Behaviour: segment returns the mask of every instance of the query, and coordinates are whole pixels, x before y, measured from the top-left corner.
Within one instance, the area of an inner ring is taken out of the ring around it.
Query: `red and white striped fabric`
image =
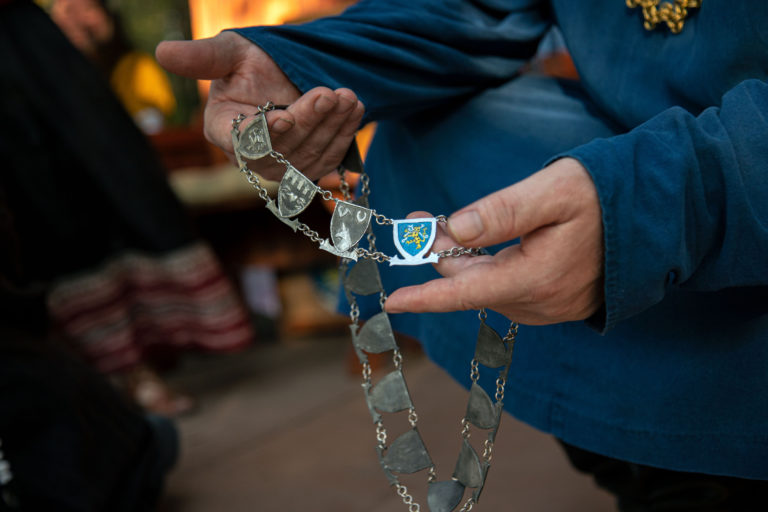
[[[88,273],[63,279],[54,286],[48,297],[48,306],[52,317],[64,334],[73,340],[100,371],[109,373],[128,368],[142,361],[145,352],[161,349],[165,351],[194,348],[212,351],[230,351],[244,347],[253,341],[254,333],[242,303],[208,247],[201,244],[195,244],[158,257],[136,253],[125,254]]]

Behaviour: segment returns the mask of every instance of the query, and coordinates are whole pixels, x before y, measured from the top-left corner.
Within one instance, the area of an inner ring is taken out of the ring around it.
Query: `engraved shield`
[[[331,238],[336,248],[341,251],[347,251],[354,247],[364,234],[368,228],[372,214],[371,210],[346,201],[338,201],[331,219]]]
[[[423,257],[431,248],[436,236],[436,218],[418,218],[416,219],[403,219],[394,221],[393,230],[394,243],[397,249],[404,258],[409,259],[417,259]]]
[[[278,188],[278,208],[279,212],[282,217],[292,217],[303,211],[311,202],[317,190],[317,188],[313,182],[292,166],[288,166]]]
[[[272,149],[265,115],[257,115],[254,121],[249,124],[242,133],[239,140],[238,149],[241,155],[252,160],[258,159],[270,153]]]

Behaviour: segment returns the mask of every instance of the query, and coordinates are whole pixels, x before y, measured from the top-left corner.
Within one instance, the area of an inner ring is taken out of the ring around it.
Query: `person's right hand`
[[[362,119],[364,107],[350,89],[331,90],[323,87],[315,88],[302,95],[270,57],[256,45],[233,32],[223,32],[213,38],[190,41],[168,41],[160,43],[156,50],[157,61],[168,71],[190,78],[212,80],[204,117],[205,137],[234,158],[231,134],[232,120],[241,113],[252,116],[258,106],[270,101],[276,104],[289,104],[288,109],[270,111],[267,116],[273,148],[284,155],[292,164],[311,179],[316,179],[335,169],[342,160]],[[268,179],[278,180],[286,168],[268,156],[250,164],[251,169]]]

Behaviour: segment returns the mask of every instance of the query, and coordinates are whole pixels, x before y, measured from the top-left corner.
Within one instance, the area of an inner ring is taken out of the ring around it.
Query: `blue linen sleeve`
[[[723,96],[720,106],[708,108],[696,117],[678,106],[667,110],[625,134],[605,139],[598,139],[561,155],[576,158],[587,168],[597,187],[603,215],[605,250],[605,314],[603,330],[660,302],[673,287],[700,292],[706,292],[738,287],[768,287],[768,83],[756,79],[742,82]]]
[[[348,9],[343,14],[300,25],[265,26],[235,29],[240,34],[258,45],[270,55],[298,88],[303,92],[320,85],[332,88],[347,87],[355,91],[366,106],[366,120],[394,117],[437,105],[510,79],[535,53],[539,41],[550,25],[548,3],[540,0],[365,0]]]

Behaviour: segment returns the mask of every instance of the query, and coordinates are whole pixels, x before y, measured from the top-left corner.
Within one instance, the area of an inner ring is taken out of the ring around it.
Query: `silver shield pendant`
[[[338,201],[330,222],[332,246],[327,239],[322,242],[320,248],[341,257],[357,260],[357,255],[353,249],[366,232],[368,228],[372,214],[371,210],[346,201]]]
[[[241,155],[249,159],[254,160],[264,157],[272,151],[271,142],[268,130],[268,127],[265,115],[261,114],[256,117],[244,130],[239,138],[238,151]]]
[[[278,190],[278,210],[281,217],[292,217],[298,214],[308,207],[317,191],[317,186],[308,178],[292,166],[289,165],[280,183]]]

